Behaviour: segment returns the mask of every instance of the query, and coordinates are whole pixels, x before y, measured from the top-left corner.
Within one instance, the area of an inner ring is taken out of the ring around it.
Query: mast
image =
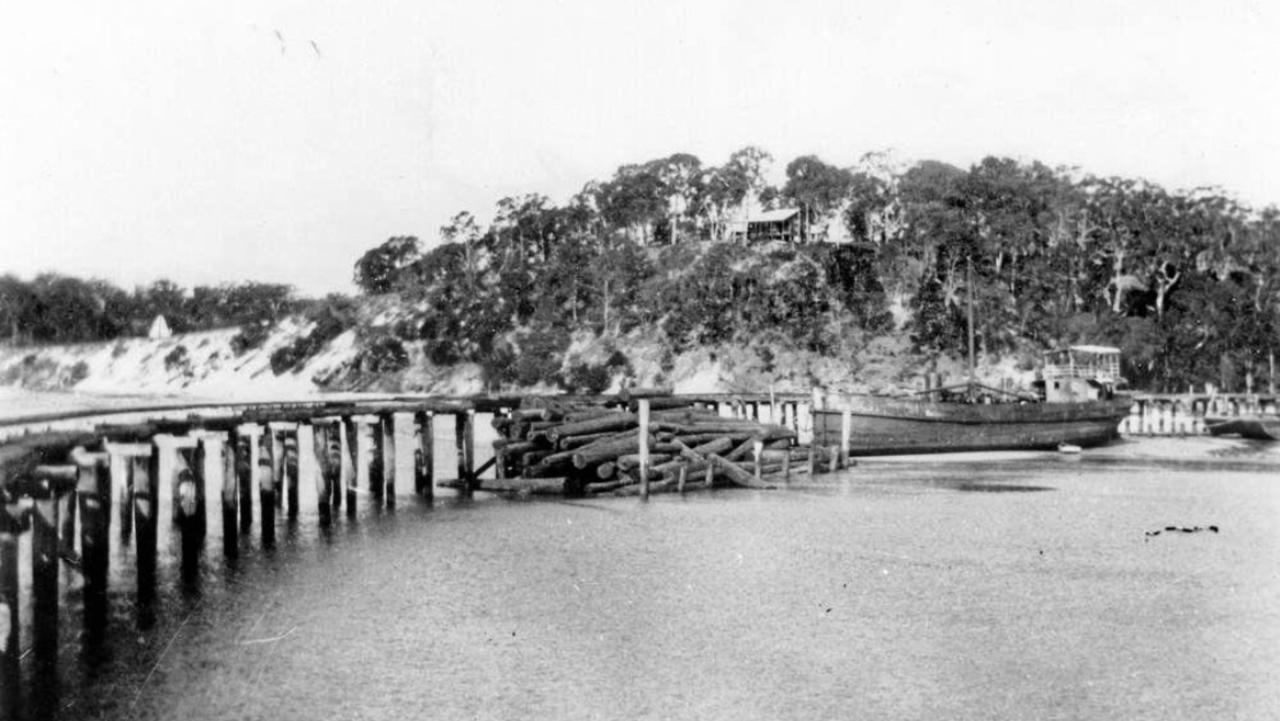
[[[966,277],[967,309],[968,353],[968,366],[970,390],[971,394],[976,383],[974,320],[972,278],[972,263],[971,256],[967,256]]]

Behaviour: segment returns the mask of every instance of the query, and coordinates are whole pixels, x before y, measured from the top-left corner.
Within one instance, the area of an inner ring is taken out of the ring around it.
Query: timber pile
[[[603,494],[630,495],[640,493],[640,421],[636,400],[613,406],[561,400],[528,398],[508,417],[495,417],[493,424],[501,437],[494,444],[497,480],[481,482],[479,489],[573,496]],[[806,472],[811,464],[826,470],[830,464],[830,452],[796,446],[796,433],[787,427],[719,416],[714,410],[696,406],[694,401],[667,396],[651,398],[648,432],[649,464],[648,468],[649,492],[681,491],[725,485],[765,488],[780,486],[791,473]]]

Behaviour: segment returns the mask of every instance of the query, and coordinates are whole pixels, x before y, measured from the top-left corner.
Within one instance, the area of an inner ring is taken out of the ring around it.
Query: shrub
[[[564,375],[563,387],[570,392],[598,395],[603,393],[610,385],[612,378],[612,373],[609,366],[603,365],[592,365],[582,363],[571,366]]]
[[[176,372],[188,370],[190,361],[187,349],[184,345],[178,345],[165,356],[163,360],[166,370],[172,372]]]
[[[73,365],[69,372],[68,381],[67,385],[74,385],[86,379],[89,375],[89,369],[88,364],[82,360]]]
[[[384,335],[370,341],[356,356],[356,365],[361,371],[371,373],[385,373],[399,371],[409,367],[409,356],[401,341],[394,336]]]
[[[242,355],[248,351],[262,346],[270,335],[271,325],[264,322],[253,322],[244,324],[236,335],[231,338],[230,345],[233,352],[238,356]]]

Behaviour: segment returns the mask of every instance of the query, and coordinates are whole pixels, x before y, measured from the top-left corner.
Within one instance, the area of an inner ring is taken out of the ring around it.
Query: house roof
[[[748,222],[752,223],[775,222],[781,222],[789,219],[800,212],[798,208],[786,208],[761,212],[748,217]]]

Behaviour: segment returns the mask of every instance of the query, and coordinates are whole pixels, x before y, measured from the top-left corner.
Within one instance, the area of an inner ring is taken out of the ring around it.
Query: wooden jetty
[[[811,433],[809,396],[772,394],[685,396],[633,391],[619,396],[569,399],[451,398],[399,395],[260,403],[173,404],[0,418],[0,721],[51,715],[57,700],[59,614],[66,607],[59,565],[72,562],[83,575],[84,640],[91,645],[108,631],[109,548],[115,543],[132,546],[140,619],[157,595],[160,540],[164,532],[185,578],[206,562],[210,515],[221,530],[222,558],[229,562],[255,547],[271,548],[279,526],[313,514],[322,529],[355,515],[360,506],[390,507],[407,499],[430,504],[442,490],[464,499],[478,492],[636,495],[707,490],[719,485],[778,487],[795,475],[843,468],[842,457],[831,449],[805,449],[797,444]],[[569,469],[554,475],[532,471],[554,446],[569,451]],[[635,441],[609,446],[591,436],[612,423],[633,434]],[[477,447],[477,428],[487,425],[502,429],[494,448]],[[438,472],[440,445],[452,444],[457,474]],[[596,421],[575,427],[563,411],[571,408],[595,414]],[[542,424],[537,438],[530,438],[534,422]],[[519,443],[530,447],[517,458]]]

